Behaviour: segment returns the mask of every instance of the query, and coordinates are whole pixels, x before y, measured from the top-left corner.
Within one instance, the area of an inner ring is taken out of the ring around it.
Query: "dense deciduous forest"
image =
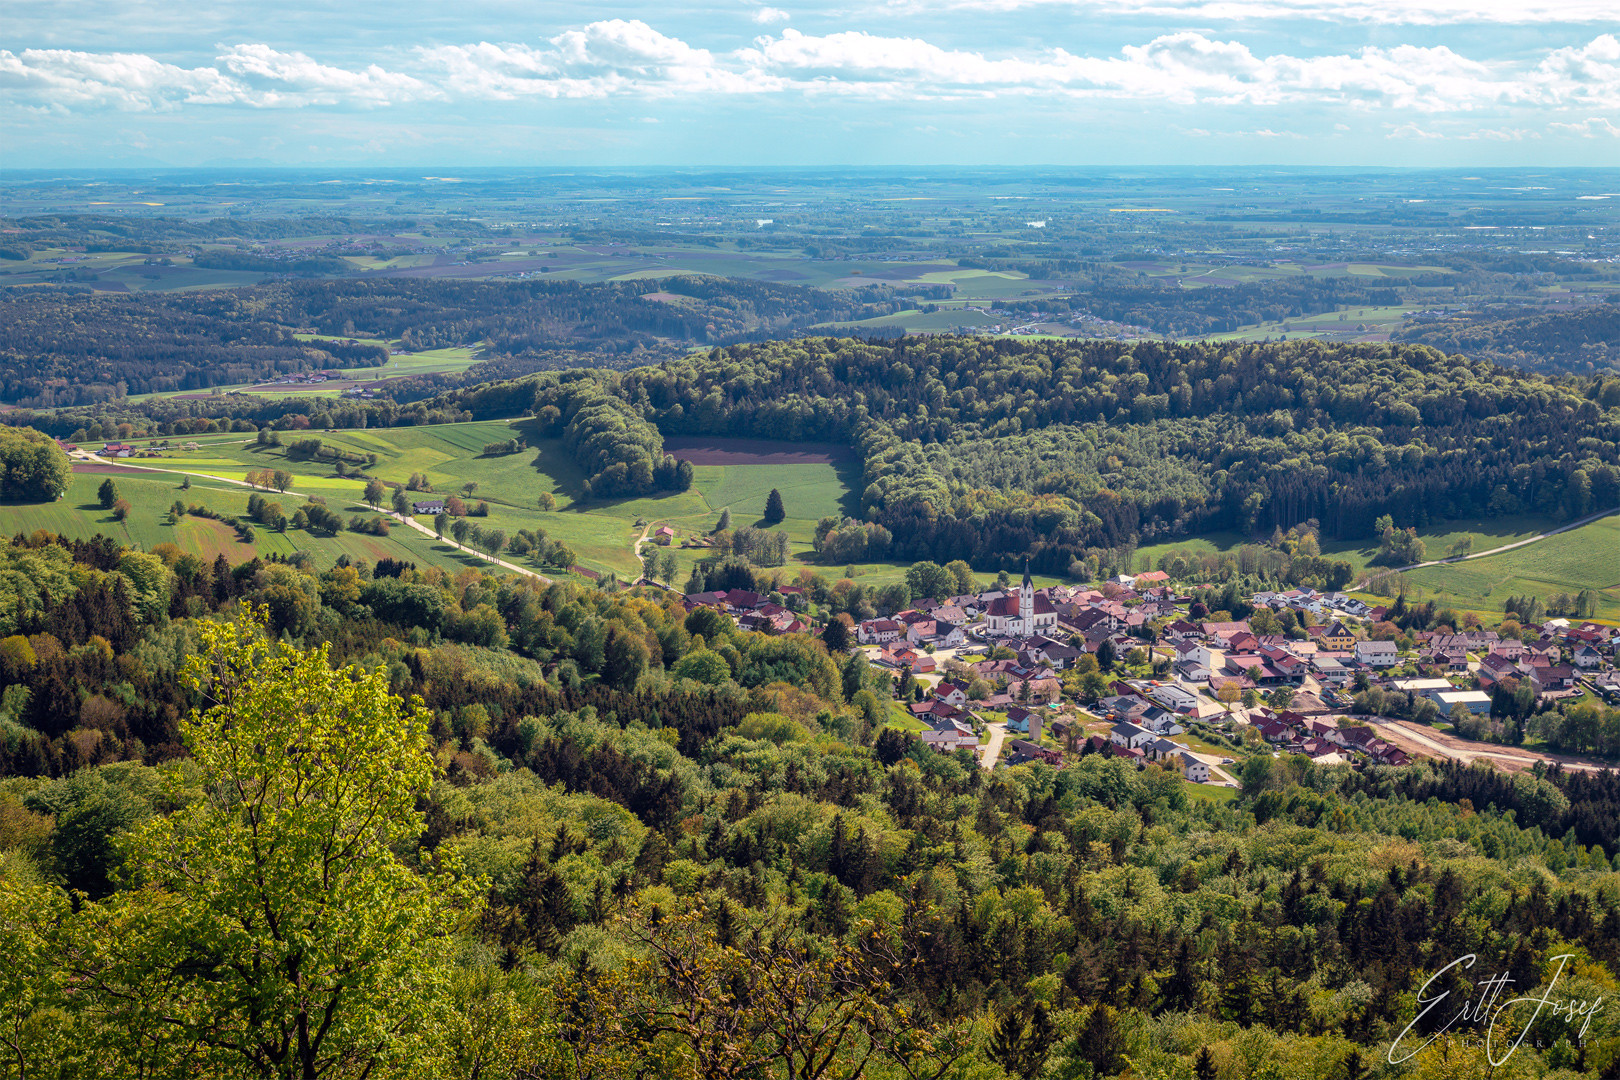
[[[1502,775],[1482,766],[1352,770],[1257,756],[1244,769],[1240,802],[1193,799],[1179,775],[1102,755],[988,773],[965,755],[940,756],[884,722],[876,673],[812,637],[756,635],[655,591],[618,592],[388,565],[207,564],[172,549],[148,553],[39,535],[0,547],[6,565],[0,713],[0,992],[8,1064],[33,1075],[304,1075],[424,1077],[803,1077],[806,1053],[841,1077],[1136,1077],[1294,1080],[1397,1074],[1382,1063],[1439,1036],[1398,1073],[1419,1080],[1465,1075],[1477,1060],[1486,1022],[1421,1011],[1428,980],[1464,954],[1526,989],[1557,979],[1557,1001],[1612,995],[1620,951],[1616,776]],[[1498,1022],[1532,1032],[1498,1077],[1599,1077],[1620,1065],[1620,1027],[1609,1009],[1580,1020],[1522,1007]],[[1432,985],[1469,998],[1473,973],[1454,970]]]
[[[733,434],[790,439],[853,439],[865,457],[864,511],[892,532],[901,559],[1009,560],[1031,554],[1039,567],[1058,573],[1086,549],[1213,528],[1271,531],[1315,518],[1328,537],[1370,537],[1377,517],[1393,513],[1400,527],[1448,518],[1534,512],[1571,517],[1620,502],[1620,380],[1554,381],[1409,346],[1329,346],[1314,342],[1239,345],[1090,342],[1060,343],[940,337],[885,343],[823,338],[736,346],[627,373],[617,382],[623,393],[669,434]]]
[[[1550,313],[1504,313],[1493,311],[1468,313],[1448,321],[1408,326],[1397,334],[1399,340],[1428,345],[1450,354],[1458,354],[1528,371],[1609,372],[1620,370],[1620,303],[1611,302],[1572,312]]]

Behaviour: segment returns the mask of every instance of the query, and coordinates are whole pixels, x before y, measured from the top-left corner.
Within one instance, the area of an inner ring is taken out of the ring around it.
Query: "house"
[[[1009,733],[1014,731],[1024,734],[1033,741],[1037,741],[1041,738],[1042,724],[1042,717],[1039,711],[1015,706],[1007,710],[1008,719],[1006,726]]]
[[[1518,678],[1520,673],[1517,667],[1504,656],[1493,652],[1485,657],[1476,672],[1476,681],[1480,689],[1489,689],[1507,678]]]
[[[1502,657],[1512,662],[1517,662],[1523,658],[1527,650],[1523,642],[1517,639],[1499,639],[1490,649],[1489,655]]]
[[[1574,665],[1584,670],[1596,669],[1602,665],[1604,658],[1601,652],[1589,644],[1583,644],[1576,647],[1573,652]]]
[[[1196,694],[1174,683],[1166,683],[1147,690],[1148,697],[1166,708],[1178,713],[1196,713],[1198,704]]]
[[[941,683],[936,689],[934,695],[936,699],[958,708],[965,707],[968,697],[966,687],[959,683],[950,681]]]
[[[1426,678],[1395,679],[1391,684],[1395,690],[1406,693],[1425,695],[1432,691],[1437,692],[1445,692],[1456,689],[1448,679],[1436,677]]]
[[[1204,623],[1204,636],[1224,650],[1233,637],[1239,633],[1249,633],[1249,623],[1245,622],[1210,622]]]
[[[1047,643],[1039,645],[1034,651],[1034,656],[1057,671],[1067,670],[1083,655],[1082,651],[1072,646],[1048,641]]]
[[[903,629],[900,623],[891,619],[877,619],[864,621],[857,626],[857,639],[860,644],[883,644],[895,641],[900,637]]]
[[[1311,663],[1311,667],[1318,681],[1322,686],[1335,688],[1347,686],[1351,680],[1351,671],[1337,659],[1331,656],[1319,655]]]
[[[1169,581],[1169,575],[1163,571],[1156,570],[1136,575],[1134,587],[1140,590],[1147,587],[1164,584]]]
[[[1139,727],[1163,736],[1183,734],[1186,729],[1177,722],[1176,715],[1156,706],[1151,706],[1130,721]]]
[[[667,526],[661,526],[653,533],[654,542],[660,546],[667,546],[674,540],[675,533],[672,527]]]
[[[1399,661],[1398,649],[1393,641],[1361,641],[1354,644],[1354,656],[1358,663],[1375,668],[1384,668],[1395,666]]]
[[[959,626],[933,619],[924,618],[910,623],[906,628],[906,639],[915,645],[919,645],[932,643],[938,647],[952,648],[966,643],[966,634]]]
[[[1464,712],[1480,715],[1489,714],[1492,700],[1490,695],[1477,690],[1454,690],[1446,691],[1430,690],[1423,695],[1437,706],[1442,715],[1449,716]]]
[[[1163,761],[1179,753],[1183,748],[1167,739],[1159,738],[1144,747],[1144,752],[1148,760]]]
[[[133,446],[119,442],[107,442],[99,453],[103,457],[128,457],[135,451]]]
[[[724,595],[724,603],[727,610],[733,614],[738,614],[757,610],[767,602],[766,598],[756,592],[737,589],[732,589]]]
[[[990,602],[986,610],[985,634],[1002,638],[1006,636],[1025,637],[1051,632],[1057,628],[1058,616],[1056,609],[1046,596],[1037,596],[1027,565],[1023,580],[1015,595],[1001,597]]]
[[[1062,765],[1062,751],[1046,749],[1031,740],[1019,739],[1010,743],[1010,764],[1038,761],[1053,765]]]
[[[1296,732],[1287,725],[1278,720],[1273,719],[1257,725],[1256,730],[1267,742],[1278,744],[1290,741],[1296,736]]]
[[[443,499],[415,501],[412,504],[412,511],[414,515],[436,515],[444,512],[445,504]]]
[[[1177,760],[1185,779],[1195,783],[1207,783],[1209,779],[1209,766],[1190,753],[1182,751]]]
[[[921,732],[919,739],[923,744],[941,753],[952,753],[959,749],[978,750],[978,738],[970,734],[965,735],[953,729],[941,731],[933,730]]]
[[[1533,667],[1528,676],[1532,688],[1537,695],[1573,689],[1576,682],[1575,670],[1567,664],[1541,667]]]
[[[1321,645],[1325,648],[1340,652],[1348,652],[1354,647],[1355,641],[1353,633],[1345,627],[1341,621],[1335,620],[1332,624],[1321,632],[1317,639]]]
[[[1158,737],[1152,732],[1139,727],[1134,724],[1122,722],[1114,725],[1110,731],[1111,741],[1118,745],[1131,749],[1140,749],[1154,741]]]

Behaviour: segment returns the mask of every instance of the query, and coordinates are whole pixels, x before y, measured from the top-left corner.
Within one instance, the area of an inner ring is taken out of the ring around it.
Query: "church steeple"
[[[1021,632],[1025,634],[1033,633],[1034,625],[1033,621],[1034,607],[1034,588],[1030,573],[1027,558],[1023,580],[1019,592],[1019,614],[1022,625]]]

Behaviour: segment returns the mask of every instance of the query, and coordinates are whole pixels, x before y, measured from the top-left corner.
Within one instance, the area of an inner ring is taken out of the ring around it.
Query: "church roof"
[[[1016,596],[1005,596],[991,602],[986,609],[987,614],[1009,618],[1020,617],[1020,599]],[[1032,613],[1036,615],[1047,614],[1055,614],[1056,609],[1047,598],[1036,596],[1033,601]]]

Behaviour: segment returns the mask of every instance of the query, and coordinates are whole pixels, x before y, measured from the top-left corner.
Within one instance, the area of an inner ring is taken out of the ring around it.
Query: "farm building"
[[[419,515],[432,514],[436,515],[444,511],[445,502],[441,499],[412,502],[413,513]]]

